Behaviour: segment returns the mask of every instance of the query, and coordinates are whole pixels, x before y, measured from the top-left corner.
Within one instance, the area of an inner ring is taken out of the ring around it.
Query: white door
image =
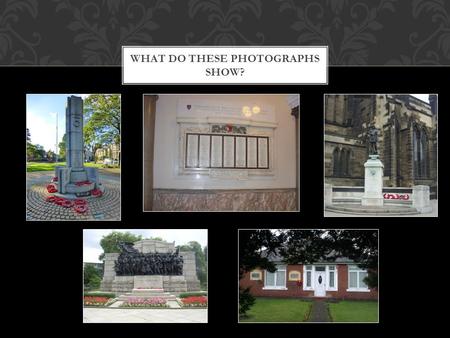
[[[315,277],[314,292],[314,296],[317,297],[325,297],[326,293],[325,280],[325,276],[326,276],[325,272],[319,271],[315,271]]]

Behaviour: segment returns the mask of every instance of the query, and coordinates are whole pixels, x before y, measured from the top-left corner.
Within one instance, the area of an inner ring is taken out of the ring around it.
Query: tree
[[[197,278],[199,279],[202,290],[207,288],[207,265],[205,253],[199,243],[195,241],[191,241],[186,245],[176,246],[181,251],[192,251],[195,253]]]
[[[242,279],[244,274],[258,267],[273,272],[276,270],[275,264],[268,259],[268,255],[275,254],[282,244],[283,240],[283,235],[270,230],[245,230],[239,232],[239,279]],[[256,300],[250,293],[250,287],[246,288],[239,287],[239,315],[244,317]]]
[[[143,239],[141,235],[135,235],[129,232],[122,232],[114,231],[109,234],[105,236],[104,235],[100,241],[100,244],[104,252],[99,256],[99,260],[103,260],[105,253],[119,253],[120,251],[118,244],[120,242],[134,242],[138,241]]]
[[[47,161],[52,162],[56,161],[56,154],[51,150],[50,150],[46,152],[46,157]]]
[[[85,289],[94,289],[99,288],[101,281],[101,274],[99,270],[94,266],[90,264],[86,264],[84,267],[83,277],[84,281],[84,285]]]
[[[281,246],[283,242],[283,237],[281,233],[277,233],[270,230],[245,230],[239,232],[239,278],[241,279],[244,273],[252,270],[258,267],[264,269],[274,272],[276,269],[275,265],[266,257],[270,254],[275,254]]]
[[[340,257],[345,257],[354,261],[360,268],[367,269],[368,275],[365,281],[370,288],[376,288],[378,285],[378,230],[288,230],[284,231],[285,241],[284,245],[280,248],[280,252],[283,257],[285,262],[289,264],[297,264],[301,262],[305,264],[311,264],[318,261],[327,261],[331,262]]]
[[[147,239],[161,241],[166,242],[163,238],[159,237],[148,237],[150,238],[145,238]]]
[[[95,94],[93,95],[89,95],[84,101],[84,117],[85,121],[84,128],[84,141],[85,145],[92,153],[95,157],[96,150],[102,147],[114,144],[116,145],[120,144],[120,125],[121,121],[120,112],[120,95],[113,95]]]
[[[35,161],[42,161],[46,159],[46,152],[43,146],[37,144],[35,145],[31,143],[27,144],[27,154],[28,160]]]
[[[377,230],[330,230],[327,235],[330,242],[330,246],[333,248],[335,257],[347,257],[357,262],[359,267],[368,270],[368,275],[365,282],[370,288],[374,288],[378,287],[378,246],[379,242]]]

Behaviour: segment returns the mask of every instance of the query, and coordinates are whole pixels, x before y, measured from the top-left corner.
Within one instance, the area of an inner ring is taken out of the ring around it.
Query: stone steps
[[[326,209],[328,211],[344,213],[355,214],[385,215],[410,215],[421,214],[416,209],[408,206],[403,206],[385,205],[381,207],[370,207],[358,205],[348,204],[337,205],[327,206]]]
[[[168,301],[175,301],[177,297],[168,292],[164,292],[164,290],[162,289],[133,289],[131,293],[126,293],[118,297],[119,302],[120,301],[125,301],[130,299],[131,298],[153,298],[155,297],[162,298]]]

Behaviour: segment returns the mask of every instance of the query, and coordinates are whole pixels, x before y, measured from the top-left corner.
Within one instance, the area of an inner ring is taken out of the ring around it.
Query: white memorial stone
[[[211,167],[216,167],[214,168],[222,167],[222,138],[219,136],[212,136],[211,139],[212,146],[211,153]]]
[[[224,136],[223,139],[224,144],[223,145],[224,156],[223,157],[223,165],[225,168],[230,167],[234,167],[234,137],[228,136]]]
[[[362,206],[383,206],[383,195],[382,191],[383,187],[383,169],[384,167],[382,163],[379,159],[378,155],[368,155],[371,157],[364,163],[365,171],[365,175],[364,194],[361,201]]]
[[[244,137],[236,137],[236,167],[241,167],[241,168],[246,166],[246,138]]]
[[[257,166],[257,138],[253,137],[248,137],[247,140],[247,166],[250,168],[256,168]]]
[[[324,184],[324,198],[325,206],[331,206],[333,202],[332,201],[333,194],[332,189],[332,185],[330,184]]]
[[[421,213],[428,213],[432,212],[432,208],[430,202],[430,190],[429,186],[423,185],[416,185],[418,186],[413,186],[413,192],[412,196],[413,202],[413,207],[418,211]]]

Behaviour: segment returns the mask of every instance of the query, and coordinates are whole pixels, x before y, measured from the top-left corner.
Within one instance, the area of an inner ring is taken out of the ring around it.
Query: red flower
[[[87,201],[83,199],[75,199],[74,202],[75,205],[86,205],[87,203]]]
[[[46,188],[48,192],[49,193],[56,193],[58,191],[55,185],[53,184],[49,184],[49,186],[48,184]]]
[[[88,208],[86,204],[82,205],[80,205],[74,204],[76,205],[72,208],[76,211],[75,212],[79,213],[83,213],[87,212]]]
[[[207,303],[207,297],[205,296],[190,296],[192,297],[188,297],[181,299],[182,303],[188,305],[206,305]]]
[[[87,296],[85,296],[84,299],[84,305],[105,305],[109,300],[109,298],[105,297]]]
[[[91,191],[91,195],[95,197],[101,197],[103,193],[102,192],[100,189],[95,189]]]
[[[53,196],[48,196],[46,199],[46,201],[52,203],[56,201],[54,200],[58,197],[51,195]]]

